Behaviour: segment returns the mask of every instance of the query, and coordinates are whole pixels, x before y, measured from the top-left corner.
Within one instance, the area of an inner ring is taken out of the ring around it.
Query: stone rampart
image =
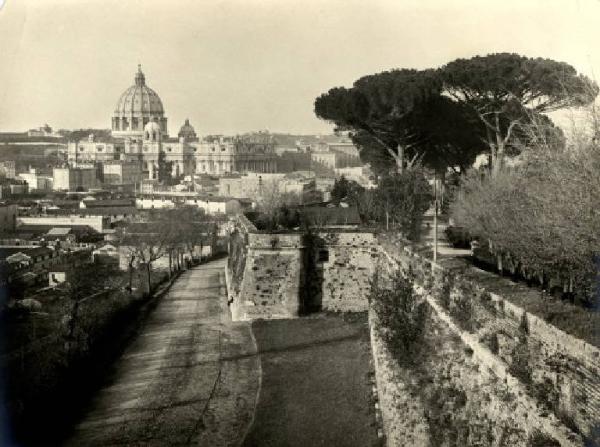
[[[566,445],[570,434],[562,429],[566,427],[576,433],[580,433],[591,442],[598,442],[598,423],[600,419],[600,353],[597,348],[558,329],[540,318],[529,313],[499,295],[488,293],[480,286],[448,272],[438,265],[416,254],[407,246],[396,246],[385,243],[382,257],[388,265],[395,265],[405,272],[410,268],[435,312],[448,324],[452,325],[465,344],[469,346],[478,362],[525,397],[524,402],[537,402],[540,409],[531,408],[528,412],[531,421]]]
[[[369,282],[373,272],[374,260],[379,254],[378,243],[373,233],[356,231],[325,231],[301,233],[259,233],[245,218],[233,224],[230,239],[227,279],[229,299],[233,318],[244,320],[262,318],[293,318],[303,313],[322,310],[333,311],[367,311]]]

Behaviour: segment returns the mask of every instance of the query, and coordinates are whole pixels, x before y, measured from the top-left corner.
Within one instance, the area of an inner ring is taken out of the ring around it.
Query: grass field
[[[253,424],[244,443],[245,447],[262,446],[358,446],[362,447],[378,445],[369,373],[370,352],[366,314],[338,315],[331,314],[293,320],[260,321],[253,323],[253,330],[256,338],[262,366],[262,384]]]

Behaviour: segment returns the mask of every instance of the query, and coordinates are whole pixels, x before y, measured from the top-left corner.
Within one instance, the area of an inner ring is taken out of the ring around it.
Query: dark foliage
[[[442,81],[434,70],[412,70],[404,69],[384,72],[366,76],[357,80],[351,88],[335,87],[315,100],[315,115],[335,124],[339,129],[350,130],[353,141],[358,147],[363,162],[368,162],[377,173],[384,174],[399,171],[419,157],[429,167],[440,170],[450,166],[468,166],[483,148],[478,134],[483,128],[469,109],[442,96]]]
[[[389,285],[383,284],[383,278],[376,273],[371,283],[370,301],[379,319],[383,329],[382,336],[399,361],[409,363],[415,360],[416,356],[423,347],[427,315],[427,306],[424,300],[414,293],[413,286],[413,277],[410,273],[405,276],[398,271],[392,279]]]

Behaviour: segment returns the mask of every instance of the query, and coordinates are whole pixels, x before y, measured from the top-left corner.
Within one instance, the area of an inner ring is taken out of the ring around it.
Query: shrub
[[[463,330],[471,332],[474,326],[473,317],[473,308],[470,297],[464,294],[459,292],[456,297],[450,309],[450,313],[457,323]]]
[[[450,226],[445,229],[445,234],[449,242],[453,247],[458,248],[464,248],[466,249],[471,248],[471,237],[465,229],[461,227],[456,227]]]
[[[437,290],[436,297],[438,301],[445,309],[449,309],[450,305],[450,301],[451,291],[453,287],[454,283],[454,277],[448,272],[444,271]]]
[[[471,285],[463,280],[457,283],[456,291],[454,299],[451,303],[450,309],[450,313],[461,328],[469,332],[473,330],[473,308],[471,300],[473,293],[473,289]]]
[[[528,447],[559,447],[562,445],[556,439],[549,435],[536,430],[529,436],[528,443]]]
[[[388,285],[384,285],[381,277],[376,273],[371,282],[371,290],[369,300],[380,321],[382,329],[382,336],[391,350],[399,360],[411,363],[419,351],[423,347],[427,312],[426,303],[422,298],[415,294],[413,289],[414,281],[410,273],[405,276],[398,271]]]
[[[387,224],[387,222],[399,228],[402,233],[412,241],[417,241],[420,236],[423,217],[433,199],[432,189],[424,175],[419,169],[409,169],[401,173],[382,177],[374,193],[374,197],[377,219],[381,224]]]
[[[513,350],[511,363],[509,366],[509,372],[524,384],[528,386],[531,382],[531,369],[529,365],[529,351],[526,340],[522,337],[517,345]]]

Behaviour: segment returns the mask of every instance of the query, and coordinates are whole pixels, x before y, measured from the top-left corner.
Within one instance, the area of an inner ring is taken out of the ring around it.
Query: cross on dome
[[[135,80],[135,85],[138,86],[144,86],[145,84],[145,77],[141,69],[141,64],[138,64],[138,72],[136,73]]]

